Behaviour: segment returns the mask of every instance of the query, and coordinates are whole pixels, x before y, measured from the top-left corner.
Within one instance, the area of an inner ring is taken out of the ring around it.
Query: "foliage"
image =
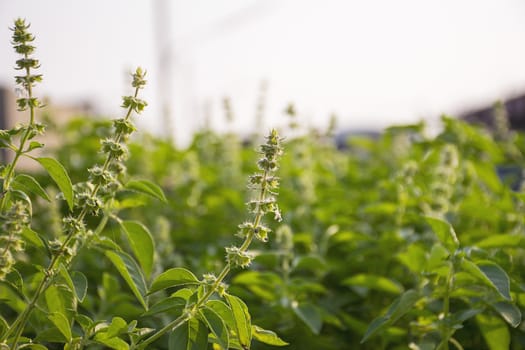
[[[176,267],[154,272],[155,240],[146,225],[136,220],[127,220],[119,211],[139,207],[142,203],[136,193],[166,203],[167,199],[162,189],[151,181],[129,177],[125,164],[129,154],[128,143],[130,135],[136,130],[131,117],[142,112],[148,104],[137,96],[146,84],[145,71],[138,67],[132,77],[133,95],[123,97],[124,117],[113,121],[111,131],[101,138],[99,155],[87,169],[87,180],[73,184],[66,168],[54,157],[33,157],[29,152],[44,146],[33,138],[43,133],[44,127],[35,121],[35,110],[42,105],[33,95],[33,86],[43,79],[31,71],[39,67],[38,61],[32,58],[34,38],[24,20],[17,19],[13,30],[13,45],[22,58],[17,61],[17,68],[25,71],[25,75],[16,77],[16,82],[24,89],[26,96],[16,100],[21,111],[29,110],[29,124],[2,131],[2,147],[14,152],[13,161],[2,166],[0,214],[2,218],[0,257],[0,300],[5,310],[0,317],[0,345],[1,349],[48,348],[80,349],[87,348],[144,349],[157,346],[172,349],[206,349],[210,343],[216,348],[250,349],[253,339],[276,346],[287,345],[276,334],[253,324],[245,302],[229,292],[224,280],[232,269],[249,267],[253,258],[249,248],[253,240],[267,241],[271,229],[263,224],[264,215],[271,212],[279,222],[281,215],[276,199],[279,181],[275,174],[282,152],[281,139],[274,129],[260,148],[261,158],[257,161],[258,172],[251,176],[249,182],[255,196],[247,203],[253,219],[240,225],[238,234],[243,240],[241,245],[226,247],[226,261],[219,275],[208,273],[200,279],[186,268]],[[51,182],[16,171],[18,160],[23,156],[38,161],[60,191],[55,200],[49,195]],[[49,202],[40,206],[34,194]],[[55,225],[46,225],[51,216]],[[128,285],[124,293],[119,284]],[[173,287],[185,287],[174,292]]]
[[[289,344],[287,349],[524,349],[525,335],[520,319],[525,303],[524,204],[522,167],[525,137],[510,131],[500,104],[496,106],[495,134],[444,115],[439,133],[429,137],[424,124],[390,127],[376,138],[353,136],[340,148],[333,146],[333,122],[327,131],[305,130],[292,104],[286,110],[288,124],[280,133],[289,135],[283,156],[280,140],[274,130],[264,141],[259,134],[244,140],[232,133],[218,134],[205,129],[195,135],[190,145],[181,149],[170,142],[144,134],[115,140],[118,130],[130,132],[135,129],[124,119],[113,123],[81,117],[56,131],[62,136],[62,145],[38,161],[48,173],[16,174],[12,164],[4,167],[2,214],[6,219],[2,239],[11,242],[3,252],[11,258],[0,286],[1,303],[0,333],[5,344],[12,347],[15,333],[20,333],[18,348],[209,349],[262,349]],[[3,131],[2,143],[20,157],[31,151],[32,131]],[[245,215],[246,200],[252,217],[238,227],[239,244],[232,246],[232,229]],[[68,202],[66,174],[74,184],[73,211]],[[112,166],[126,140],[129,158]],[[280,220],[282,208],[282,222],[262,224],[262,218],[267,211]],[[253,162],[253,147],[263,141],[259,164]],[[35,305],[24,323],[17,321],[32,301]],[[127,109],[137,102],[136,96],[124,98]],[[278,179],[274,173],[277,157],[281,166]],[[97,185],[108,189],[89,196]],[[68,227],[76,238],[66,243]],[[227,120],[234,118],[227,102]],[[61,263],[50,264],[58,252]],[[100,139],[104,139],[103,152],[98,152]],[[249,175],[249,188],[242,179]],[[56,225],[64,217],[64,227]],[[51,194],[62,192],[58,199]]]

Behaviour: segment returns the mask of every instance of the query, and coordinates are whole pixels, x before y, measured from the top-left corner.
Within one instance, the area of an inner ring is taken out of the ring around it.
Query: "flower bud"
[[[249,253],[245,251],[241,251],[239,247],[227,247],[226,250],[226,254],[227,252],[226,258],[229,264],[233,267],[239,267],[244,268],[250,265],[252,260],[253,260],[253,256]]]

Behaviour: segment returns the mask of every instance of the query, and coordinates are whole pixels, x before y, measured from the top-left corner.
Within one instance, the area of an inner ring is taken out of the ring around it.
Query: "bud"
[[[252,260],[253,260],[253,256],[249,253],[245,251],[241,251],[239,247],[227,247],[226,250],[226,258],[228,262],[232,267],[236,267],[238,266],[242,268],[244,268],[250,265]]]

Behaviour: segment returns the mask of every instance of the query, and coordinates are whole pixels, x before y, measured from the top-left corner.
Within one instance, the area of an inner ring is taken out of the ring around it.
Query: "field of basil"
[[[47,172],[20,173],[2,165],[2,254],[6,254],[12,236],[6,228],[16,203],[30,203],[29,219],[21,223],[21,246],[11,252],[14,262],[0,279],[0,349],[257,349],[390,349],[525,349],[525,330],[521,323],[521,311],[525,306],[525,230],[524,135],[509,130],[499,105],[493,133],[449,117],[442,117],[442,131],[430,137],[423,123],[387,128],[378,138],[350,137],[343,147],[335,147],[333,130],[308,130],[290,107],[283,116],[282,145],[275,132],[243,138],[235,134],[201,130],[188,147],[180,148],[169,141],[139,132],[130,139],[128,160],[118,158],[107,141],[123,130],[130,134],[135,128],[125,123],[132,112],[140,112],[145,106],[136,94],[124,100],[127,116],[118,123],[81,116],[62,126],[53,126],[53,116],[46,116],[47,133],[60,135],[61,143],[57,148],[44,148],[45,156],[33,157]],[[103,204],[82,201],[82,186],[98,186],[96,164],[112,164],[119,160],[115,190],[101,193]],[[22,156],[42,145],[28,142],[39,125],[32,119],[26,128],[1,131],[2,146]],[[250,215],[245,202],[253,203],[253,186],[267,202],[270,214],[262,227],[261,201]],[[66,223],[82,225],[77,245],[69,245]],[[134,74],[136,93],[145,83],[141,69]],[[81,223],[70,223],[70,213],[84,213],[84,207],[95,208],[81,215]],[[65,176],[75,185],[69,201]],[[279,168],[263,163],[276,161],[283,147]],[[13,146],[17,137],[23,141],[20,147]],[[116,143],[124,143],[128,137],[120,136]]]

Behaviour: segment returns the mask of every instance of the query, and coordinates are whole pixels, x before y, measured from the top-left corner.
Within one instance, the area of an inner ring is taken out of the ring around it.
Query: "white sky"
[[[211,105],[212,125],[224,130],[221,103],[222,96],[231,96],[238,130],[253,130],[255,109],[260,81],[268,81],[266,128],[282,123],[282,109],[292,100],[305,121],[325,127],[329,113],[336,112],[341,125],[348,128],[374,127],[435,117],[444,112],[452,114],[525,91],[525,20],[525,2],[521,0],[404,0],[337,1],[333,0],[176,0],[163,2],[169,8],[163,12],[170,18],[171,31],[159,37],[154,28],[154,6],[162,4],[162,0],[100,0],[82,1],[60,0],[0,0],[0,83],[12,85],[13,68],[16,57],[11,51],[9,27],[15,17],[23,17],[32,23],[45,80],[37,90],[58,102],[81,98],[95,100],[104,113],[119,114],[120,95],[129,92],[125,73],[140,65],[148,69],[150,83],[143,96],[151,103],[141,122],[155,131],[165,130],[160,114],[159,83],[159,44],[171,47],[173,122],[179,140],[187,140],[191,131],[204,123],[203,110]]]

